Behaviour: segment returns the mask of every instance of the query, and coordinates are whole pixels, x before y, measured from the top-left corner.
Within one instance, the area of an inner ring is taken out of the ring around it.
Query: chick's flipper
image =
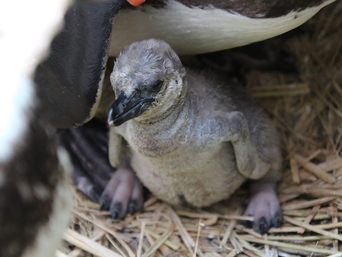
[[[251,198],[249,202],[246,210],[244,214],[246,216],[254,216],[254,222],[248,221],[242,222],[246,227],[253,228],[257,232],[261,234],[265,233],[270,227],[280,227],[282,224],[282,214],[279,202],[275,190],[275,183],[252,182],[250,186],[251,186]]]
[[[143,187],[141,183],[130,166],[126,164],[122,164],[112,176],[101,197],[100,201],[101,209],[109,209],[113,219],[123,219],[127,213],[132,214],[142,209],[144,200],[143,195]]]

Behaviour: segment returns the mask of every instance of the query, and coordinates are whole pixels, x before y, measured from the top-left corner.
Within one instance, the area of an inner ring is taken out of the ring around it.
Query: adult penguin
[[[0,256],[13,257],[40,257],[55,256],[55,251],[61,240],[62,234],[70,218],[72,195],[68,181],[71,170],[71,164],[66,152],[62,148],[57,146],[55,136],[57,129],[44,118],[49,116],[37,93],[37,88],[32,78],[37,63],[45,57],[51,40],[61,27],[64,13],[69,4],[69,0],[37,0],[27,1],[23,0],[13,2],[7,0],[0,4],[0,56],[0,66],[2,73],[0,77],[0,107],[0,228]],[[53,81],[55,77],[49,68],[47,69],[46,82]],[[114,3],[109,16],[113,17],[120,6]],[[63,50],[68,49],[60,45],[56,49]],[[69,47],[70,40],[62,41]],[[81,1],[82,9],[88,3]],[[56,66],[65,64],[52,61]],[[78,46],[74,44],[71,48],[72,52]],[[23,47],[22,37],[26,39]],[[97,19],[101,13],[96,12]],[[56,53],[54,47],[51,54]]]
[[[284,33],[299,26],[309,19],[323,7],[335,1],[333,0],[263,0],[259,1],[251,0],[212,0],[208,1],[198,0],[147,0],[146,3],[137,8],[124,8],[114,19],[109,51],[109,56],[117,56],[128,44],[150,38],[157,38],[165,41],[180,55],[191,55],[217,51],[245,45],[270,38]]]
[[[89,120],[95,115],[101,96],[102,84],[107,58],[107,54],[112,21],[114,17],[123,5],[128,2],[125,0],[91,1],[85,0],[75,0],[66,13],[64,19],[65,24],[62,31],[52,40],[49,57],[37,67],[35,75],[35,81],[39,89],[38,94],[46,110],[46,117],[56,128],[65,128],[81,125]]]
[[[259,1],[247,0],[238,1],[214,0],[207,1],[199,0],[170,0],[164,1],[148,0],[139,7],[132,7],[124,0],[91,1],[75,0],[73,5],[66,14],[64,28],[52,43],[49,57],[37,68],[35,80],[39,87],[39,94],[47,111],[47,117],[57,128],[65,128],[82,125],[94,117],[101,99],[102,85],[108,55],[115,56],[127,45],[133,42],[153,37],[165,40],[180,55],[196,54],[216,51],[244,45],[269,38],[290,30],[300,25],[309,19],[323,7],[335,1],[333,0],[319,0],[277,1],[263,0]],[[131,0],[132,5],[139,5],[141,1]],[[123,8],[117,16],[115,16],[121,8]]]
[[[52,0],[47,2],[43,0],[38,0],[6,2],[5,7],[0,5],[0,17],[4,22],[0,22],[0,56],[0,67],[2,72],[0,78],[0,107],[0,232],[0,256],[13,257],[39,257],[54,256],[57,247],[61,240],[62,233],[70,218],[72,195],[69,183],[67,181],[71,171],[71,165],[66,153],[61,147],[56,147],[55,133],[56,129],[42,118],[44,110],[41,106],[32,77],[37,61],[41,60],[46,54],[50,41],[60,27],[64,12],[68,5],[68,0]],[[20,37],[25,37],[25,47],[19,47],[23,43]]]

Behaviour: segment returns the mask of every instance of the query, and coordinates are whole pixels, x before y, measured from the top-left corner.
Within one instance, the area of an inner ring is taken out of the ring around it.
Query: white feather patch
[[[68,155],[64,149],[58,149],[58,158],[63,167],[65,172],[64,177],[58,184],[54,193],[54,199],[52,211],[50,218],[47,224],[41,227],[35,241],[34,245],[26,250],[23,257],[51,257],[55,256],[55,252],[61,241],[61,237],[63,232],[67,225],[70,218],[70,214],[72,205],[72,195],[71,186],[68,182],[66,178],[70,176],[72,166],[69,159]]]
[[[15,1],[0,1],[0,69],[1,73],[0,80],[0,163],[11,156],[22,139],[22,136],[26,129],[30,113],[37,100],[34,96],[34,88],[29,78],[33,72],[40,59],[44,57],[46,53],[52,38],[61,26],[65,10],[69,0],[51,0],[47,1],[43,0],[19,0]]]
[[[0,163],[11,157],[21,141],[30,118],[32,116],[30,112],[35,103],[34,90],[33,85],[29,79],[19,79],[14,76],[10,85],[6,86],[4,85],[0,86],[0,94],[1,98],[0,103]],[[1,185],[1,178],[0,183]]]
[[[110,56],[117,56],[123,48],[133,42],[151,38],[161,39],[169,43],[174,50],[180,55],[184,55],[197,54],[227,49],[240,46],[270,38],[286,32],[302,24],[309,19],[323,7],[333,2],[334,0],[326,1],[319,6],[308,8],[299,12],[292,12],[284,16],[275,18],[251,18],[235,13],[231,13],[220,9],[210,8],[202,9],[195,7],[190,8],[174,0],[169,0],[163,8],[156,8],[149,6],[134,8],[136,9],[123,10],[114,18],[109,53]]]

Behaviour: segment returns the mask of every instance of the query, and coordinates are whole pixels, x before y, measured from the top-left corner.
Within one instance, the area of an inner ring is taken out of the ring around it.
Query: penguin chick
[[[224,78],[207,70],[185,69],[176,53],[163,41],[150,39],[128,45],[117,59],[111,77],[111,81],[116,97],[109,113],[110,135],[109,152],[111,164],[118,168],[123,162],[127,171],[127,161],[131,170],[135,171],[142,183],[154,194],[161,199],[174,205],[186,203],[196,207],[203,207],[228,198],[247,179],[254,180],[251,185],[252,197],[245,214],[254,216],[253,230],[263,234],[270,226],[280,226],[282,219],[279,203],[275,191],[275,182],[279,179],[282,161],[277,133],[267,116],[243,93]],[[127,142],[130,154],[122,155],[126,151],[123,139]]]

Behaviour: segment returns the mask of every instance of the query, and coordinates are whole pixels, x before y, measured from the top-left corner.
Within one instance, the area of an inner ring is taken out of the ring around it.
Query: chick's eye
[[[163,81],[159,80],[158,80],[156,81],[155,81],[151,87],[151,90],[154,92],[159,92],[163,84]]]

